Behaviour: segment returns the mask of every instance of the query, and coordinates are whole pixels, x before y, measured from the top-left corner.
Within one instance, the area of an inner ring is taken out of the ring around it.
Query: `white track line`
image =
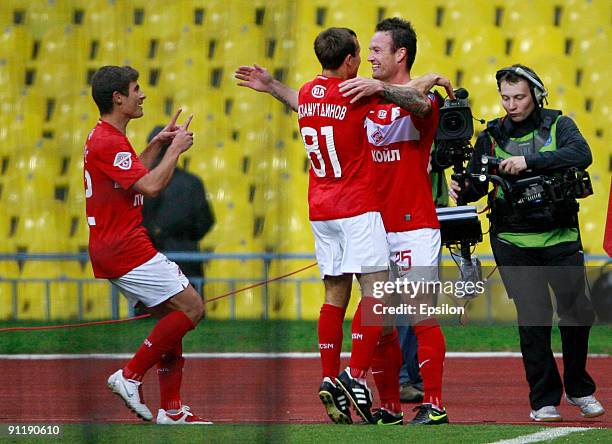
[[[574,427],[551,427],[536,433],[521,436],[511,439],[496,441],[490,444],[523,444],[544,441],[548,441],[568,435],[572,433],[594,430],[594,428]]]
[[[254,353],[238,352],[228,352],[226,353],[185,353],[184,357],[188,358],[207,359],[315,359],[319,358],[319,354],[315,352]],[[134,354],[126,353],[93,353],[91,354],[4,354],[0,355],[0,360],[46,360],[109,359],[130,359]],[[450,352],[445,355],[450,358],[520,358],[521,354],[517,352]],[[606,358],[610,355],[598,354],[590,354],[589,358]],[[345,352],[341,354],[341,358],[349,358],[351,353]],[[554,355],[558,357],[562,357],[559,353]]]

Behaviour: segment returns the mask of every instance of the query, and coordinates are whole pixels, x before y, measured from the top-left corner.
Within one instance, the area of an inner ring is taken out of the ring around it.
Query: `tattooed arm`
[[[434,73],[430,73],[410,81],[404,85],[391,85],[374,79],[358,78],[351,79],[344,82],[340,85],[340,92],[343,92],[345,97],[352,96],[351,103],[355,102],[361,98],[375,94],[379,94],[387,100],[398,105],[418,117],[424,117],[428,115],[431,110],[431,103],[426,94],[435,85],[442,86],[445,88],[450,98],[454,99],[455,97],[450,81],[444,77]]]
[[[238,84],[239,86],[248,87],[256,91],[268,93],[285,105],[289,107],[294,111],[297,111],[298,103],[298,92],[277,80],[273,78],[267,70],[255,64],[252,66],[240,66],[235,72],[235,78],[242,80]]]
[[[406,86],[399,86],[387,84],[383,84],[383,89],[380,95],[390,102],[394,103],[418,117],[425,117],[431,112],[431,102],[425,94],[412,87]]]

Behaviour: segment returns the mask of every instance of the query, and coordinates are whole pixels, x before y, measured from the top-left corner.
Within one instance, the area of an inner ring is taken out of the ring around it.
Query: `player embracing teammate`
[[[319,393],[329,416],[335,423],[351,423],[348,400],[366,422],[377,424],[403,424],[403,417],[399,397],[399,369],[403,360],[395,327],[382,327],[382,319],[373,316],[373,283],[388,280],[387,271],[381,271],[390,260],[394,278],[424,278],[436,280],[440,249],[440,236],[427,169],[430,150],[438,120],[438,103],[433,95],[423,93],[435,85],[443,85],[453,97],[449,80],[432,73],[411,81],[410,71],[416,52],[416,35],[408,22],[394,18],[384,20],[378,25],[370,47],[369,60],[372,64],[374,80],[355,78],[360,63],[358,42],[353,32],[345,28],[331,28],[318,35],[314,49],[324,72],[303,86],[298,93],[272,78],[266,70],[258,66],[242,66],[235,73],[240,85],[268,93],[297,111],[301,134],[311,163],[309,186],[309,205],[317,259],[325,287],[326,300],[321,309],[318,329],[323,381]],[[435,318],[418,315],[411,318],[419,345],[418,351],[426,398],[411,424],[440,424],[448,422],[441,395],[442,372],[445,350],[444,336]],[[349,367],[338,376],[342,338],[342,324],[350,294],[353,273],[359,279],[362,289],[362,298],[352,322],[352,350]],[[372,398],[366,383],[367,370],[371,367],[380,394],[381,408],[371,413]],[[412,299],[417,303],[434,304],[435,295],[421,294]],[[382,237],[380,231],[380,213],[384,224]]]

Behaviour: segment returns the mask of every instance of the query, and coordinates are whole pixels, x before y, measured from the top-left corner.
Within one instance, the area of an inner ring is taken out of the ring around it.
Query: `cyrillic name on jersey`
[[[374,149],[371,151],[372,155],[374,161],[379,163],[384,162],[391,162],[400,160],[400,149],[390,149],[386,148],[382,150]]]
[[[315,116],[332,118],[339,120],[344,120],[348,107],[339,105],[326,103],[305,103],[298,106],[298,119],[305,117],[313,117]]]

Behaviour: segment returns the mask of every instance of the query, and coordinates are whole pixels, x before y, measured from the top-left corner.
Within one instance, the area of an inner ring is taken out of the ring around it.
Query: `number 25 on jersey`
[[[342,177],[342,172],[335,146],[334,139],[334,132],[332,126],[325,126],[320,128],[320,136],[316,129],[311,127],[302,127],[301,132],[302,138],[310,160],[312,168],[316,176],[321,177],[331,177],[338,178]],[[327,167],[322,155],[319,140],[324,138],[327,151],[327,156],[331,164],[332,170],[328,172]]]

